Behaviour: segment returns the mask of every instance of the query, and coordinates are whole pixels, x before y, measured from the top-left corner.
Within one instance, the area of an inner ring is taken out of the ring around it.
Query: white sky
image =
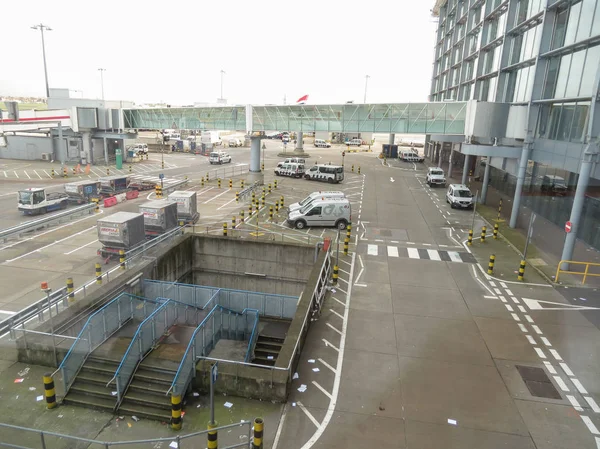
[[[371,76],[368,83],[367,102],[379,103],[390,102],[426,101],[430,86],[436,25],[430,14],[434,0],[308,0],[300,1],[245,0],[179,1],[160,2],[132,0],[106,0],[94,2],[65,0],[2,1],[2,50],[0,68],[0,95],[26,95],[45,96],[40,32],[29,28],[41,22],[54,29],[45,34],[50,87],[67,88],[82,91],[85,98],[101,98],[100,67],[105,68],[104,77],[105,98],[113,100],[132,100],[138,103],[166,101],[175,105],[199,102],[215,102],[220,95],[220,69],[225,70],[224,95],[230,104],[282,104],[285,93],[289,104],[308,93],[311,104],[355,102],[363,102],[366,74]]]

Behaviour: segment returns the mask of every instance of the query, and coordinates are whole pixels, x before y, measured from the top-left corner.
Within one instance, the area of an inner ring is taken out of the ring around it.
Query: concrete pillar
[[[461,183],[466,185],[469,171],[470,161],[470,155],[465,155],[463,170]]]
[[[443,152],[443,148],[444,147],[440,148],[440,152],[438,158],[438,162],[437,164],[438,168],[441,168],[444,153]]]
[[[517,222],[522,193],[525,176],[531,149],[531,143],[526,142],[523,147],[519,166],[517,179],[517,183],[514,196],[510,220],[509,225],[512,228],[516,228]]]
[[[436,156],[435,163],[439,165],[439,162],[441,158],[441,153],[443,145],[443,143],[438,143],[437,146]]]
[[[298,150],[299,152],[303,152],[303,132],[298,132],[297,135],[297,141],[295,150]]]
[[[89,132],[83,132],[82,135],[82,146],[83,144],[82,152],[80,155],[80,162],[83,163],[83,159],[85,159],[85,163],[89,162],[91,158],[91,133]]]
[[[104,150],[105,164],[108,165],[108,151],[107,138],[105,137],[103,138]]]
[[[491,168],[490,161],[490,157],[488,157],[485,168],[484,173],[482,189],[480,204],[484,204],[486,203],[486,199],[488,188],[489,179]]]
[[[589,182],[590,177],[595,161],[596,154],[592,154],[589,150],[590,145],[588,143],[581,165],[579,176],[575,193],[569,221],[571,222],[572,226],[571,232],[566,234],[561,260],[572,260],[574,249],[576,242],[578,228],[581,223],[581,217],[584,204],[585,195]],[[568,264],[564,264],[560,269],[569,270]]]
[[[451,177],[452,175],[452,171],[453,157],[454,151],[451,147],[450,151],[449,160],[449,164],[448,168],[447,177],[448,181]]]
[[[62,128],[62,124],[59,120],[58,125],[58,149],[56,157],[60,159],[62,165],[66,164],[65,163],[67,154],[66,153],[66,147],[64,143],[63,136]]]
[[[390,133],[389,135],[389,139],[388,143],[391,145],[393,145],[395,142],[395,135],[394,133]]]
[[[261,184],[264,182],[264,175],[261,171],[260,155],[261,153],[261,138],[252,136],[251,139],[250,162],[250,166],[248,179],[248,183],[251,184],[257,181]]]

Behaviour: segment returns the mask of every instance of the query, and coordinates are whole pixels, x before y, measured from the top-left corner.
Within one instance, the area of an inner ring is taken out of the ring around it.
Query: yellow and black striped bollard
[[[241,180],[240,182],[240,186],[243,190],[244,186],[244,180]]]
[[[240,213],[240,222],[243,223],[244,221],[244,210],[241,210]]]
[[[253,212],[253,206],[251,202],[248,207],[248,217],[250,218]]]
[[[468,246],[472,246],[473,236],[473,230],[469,230],[468,239]]]
[[[221,180],[222,179],[218,178],[218,187],[220,190],[221,186]]]
[[[57,406],[55,390],[54,382],[51,373],[48,372],[43,375],[44,391],[45,391],[46,409],[52,409]]]
[[[106,171],[107,176],[111,175],[110,174],[110,170],[107,166]]]
[[[352,164],[351,169],[352,173],[354,173],[354,164]]]
[[[338,281],[338,277],[339,267],[336,265],[334,265],[333,272],[333,284],[336,285],[337,285]]]
[[[278,181],[276,180],[274,180],[274,189],[277,189]]]
[[[278,212],[279,210],[279,201],[276,201],[275,204],[275,211]]]
[[[69,277],[66,282],[68,298],[68,302],[74,302],[75,300],[74,287],[74,283],[73,278]]]
[[[486,235],[486,226],[483,226],[481,230],[480,241],[482,243],[486,242],[485,241]]]
[[[236,225],[236,216],[234,216],[236,215],[232,216],[232,222],[231,220],[232,229],[234,229]]]
[[[261,170],[264,170],[264,163],[262,163],[261,166]]]
[[[263,185],[262,190],[262,195],[265,196],[266,194],[266,189]]]
[[[269,183],[268,186],[268,194],[271,194],[271,183]]]
[[[203,176],[201,179],[201,186],[204,187],[205,181]]]
[[[493,255],[490,255],[488,266],[488,271],[486,272],[490,275],[494,274],[493,273],[494,266],[495,260],[495,255],[491,254]]]
[[[349,238],[346,237],[344,240],[344,255],[348,255],[349,243]]]
[[[132,173],[132,165],[129,165],[129,173]]]
[[[51,172],[51,177],[54,178],[55,176],[55,171],[52,167]]]
[[[284,198],[282,195],[280,198],[280,205],[283,209],[284,205]]]
[[[347,232],[346,236],[349,240],[351,237],[351,224],[348,224],[347,227]]]
[[[125,252],[122,248],[120,251],[119,249],[119,255],[120,269],[125,270],[126,266],[125,261]]]
[[[499,204],[497,217],[497,221],[500,221],[502,206],[502,199],[500,199]]]
[[[361,172],[361,168],[362,167],[358,166],[358,173],[360,176]]]
[[[162,187],[160,185],[156,185],[155,188],[155,192],[156,198],[161,199],[162,197]]]
[[[269,217],[272,221],[273,219],[273,206],[269,206]]]
[[[264,207],[265,207],[266,203],[266,200],[264,194],[261,198],[261,206]]]
[[[207,443],[207,449],[217,449],[218,447],[218,431],[214,429],[218,428],[217,427],[217,422],[212,422],[214,423],[209,422],[208,424]]]
[[[228,229],[227,224],[225,221],[223,224],[223,236],[227,237]]]
[[[264,426],[264,422],[262,418],[256,418],[254,421],[254,428],[253,445],[253,449],[263,449],[263,440]]]
[[[236,202],[239,203],[239,192],[236,192]]]
[[[524,274],[525,270],[526,262],[525,260],[521,260],[518,272],[518,279],[519,281],[523,281],[524,279]]]
[[[100,212],[99,203],[99,199],[97,198],[95,198],[92,200],[95,204],[95,210],[94,208],[95,213],[99,213]]]
[[[495,239],[499,238],[498,237],[498,234],[499,226],[497,222],[494,226],[493,237]]]
[[[182,426],[182,410],[181,395],[171,395],[171,428],[174,430],[181,430]]]
[[[63,177],[66,178],[68,177],[68,172],[66,167],[63,167]]]
[[[232,179],[229,179],[229,188],[231,189],[233,187],[233,183]]]
[[[102,284],[102,272],[101,265],[100,263],[96,263],[95,266],[96,279],[96,283],[99,285]]]
[[[255,194],[255,193],[253,190],[251,198],[251,201],[254,205],[256,197]]]

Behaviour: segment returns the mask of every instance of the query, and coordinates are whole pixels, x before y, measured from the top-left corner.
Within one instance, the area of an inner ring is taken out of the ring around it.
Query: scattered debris
[[[270,355],[268,356],[267,357],[268,360],[273,360],[274,358],[274,357]]]
[[[36,389],[36,387],[29,387],[30,392],[31,391],[35,391]]]
[[[197,408],[200,408],[202,406],[199,404],[198,403]]]
[[[26,368],[19,372],[18,371],[18,376],[23,377],[29,373],[30,369],[31,368],[27,367]]]
[[[292,405],[294,407],[296,407],[296,402],[293,402]]]
[[[230,408],[234,405],[233,404],[229,402],[225,402],[224,406],[228,408]]]
[[[453,419],[448,419],[447,422],[448,420],[448,424],[455,425],[457,425],[457,421]]]
[[[383,406],[383,402],[382,401],[379,405],[379,409],[380,411],[384,411],[385,409],[384,404]]]
[[[25,380],[22,378],[18,378],[14,380],[14,383],[21,383]]]
[[[43,400],[44,398],[44,396],[42,395],[40,395],[36,397],[36,401],[38,401],[38,402]]]
[[[140,420],[137,416],[133,415],[131,418],[136,422],[138,422]]]
[[[313,363],[314,365],[315,361],[314,359],[310,359],[309,358],[308,363]]]
[[[296,371],[293,376],[293,379],[298,379],[299,377],[298,373]]]
[[[300,392],[305,392],[307,389],[307,385],[303,384],[298,388],[299,393]]]
[[[61,414],[57,416],[59,417],[57,418],[63,418],[63,415]]]
[[[332,294],[333,293],[336,293],[338,291],[334,289],[331,289]]]
[[[587,301],[587,299],[585,298],[580,297],[579,299],[583,301]]]
[[[111,394],[113,396],[115,396],[119,393],[116,391],[112,391]]]
[[[127,424],[130,429],[132,426],[132,425],[129,421]]]
[[[195,397],[199,397],[201,395],[197,392],[193,392],[193,396]]]
[[[174,441],[170,443],[169,446],[170,447],[174,449],[177,449],[178,447],[178,443],[175,441]]]
[[[313,368],[313,372],[318,372],[321,370],[318,368]]]
[[[248,438],[248,436],[244,434],[243,434],[239,436],[239,439],[242,440]]]

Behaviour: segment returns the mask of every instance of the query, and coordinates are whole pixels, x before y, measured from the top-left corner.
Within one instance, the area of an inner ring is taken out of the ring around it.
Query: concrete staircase
[[[119,365],[120,361],[98,356],[91,355],[85,362],[63,401],[68,404],[77,405],[109,412],[113,412],[117,404],[117,396],[112,395],[113,388],[106,386],[110,381]]]
[[[171,403],[170,394],[167,393],[175,377],[177,369],[180,364],[163,360],[158,363],[151,361],[144,360],[139,366],[135,373],[119,408],[119,414],[128,415],[165,422],[169,422],[171,417]]]
[[[275,366],[278,357],[284,342],[284,338],[262,334],[258,336],[254,352],[254,358],[252,363],[268,366]]]

